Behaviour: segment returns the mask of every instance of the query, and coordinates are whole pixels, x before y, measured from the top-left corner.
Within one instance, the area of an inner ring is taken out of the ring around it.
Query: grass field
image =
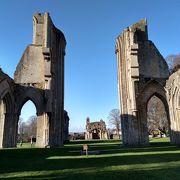
[[[153,179],[160,180],[180,180],[180,147],[170,145],[167,138],[161,139],[152,139],[149,146],[143,147],[123,147],[121,143],[118,141],[113,140],[109,141],[73,141],[61,148],[50,149],[32,148],[27,144],[23,144],[23,147],[14,149],[4,149],[0,150],[0,179],[64,179],[81,180],[112,179],[116,180],[118,179],[125,180],[123,179],[132,180],[149,180]],[[98,150],[99,154],[95,155],[81,155],[82,145],[85,143],[89,143],[91,152],[92,151]]]

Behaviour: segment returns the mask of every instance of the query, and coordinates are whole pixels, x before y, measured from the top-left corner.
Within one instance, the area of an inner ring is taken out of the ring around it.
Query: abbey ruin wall
[[[51,146],[52,147],[61,146],[67,137],[64,132],[67,134],[69,123],[63,120],[68,121],[68,116],[64,109],[64,61],[66,42],[65,38],[62,32],[55,27],[48,13],[43,14],[41,13],[36,13],[33,17],[33,40],[32,44],[28,45],[18,65],[14,74],[14,81],[7,76],[7,80],[0,82],[0,89],[5,88],[4,92],[0,92],[0,115],[0,126],[2,129],[0,132],[0,147],[16,147],[17,126],[22,106],[30,99],[35,104],[37,112],[37,137],[36,146],[41,147]],[[0,78],[5,76],[2,72]],[[11,80],[11,84],[6,82]]]

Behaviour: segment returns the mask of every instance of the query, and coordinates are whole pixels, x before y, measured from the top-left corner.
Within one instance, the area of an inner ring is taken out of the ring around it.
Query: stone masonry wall
[[[164,59],[155,46],[152,42],[148,40],[147,24],[146,20],[142,20],[137,23],[125,29],[121,35],[117,38],[116,43],[116,49],[118,72],[118,86],[122,126],[122,133],[123,143],[127,145],[135,145],[148,144],[147,114],[147,110],[146,108],[149,98],[159,91],[159,89],[162,89],[160,96],[164,99],[166,99],[163,89],[163,87],[169,75],[168,67]],[[144,96],[140,96],[142,92],[146,92]],[[150,87],[153,86],[153,91]]]
[[[11,147],[16,146],[17,126],[22,106],[30,99],[35,104],[37,112],[37,139],[36,144],[38,147],[55,146],[59,146],[63,145],[64,139],[64,130],[69,130],[65,127],[64,112],[64,61],[66,41],[62,32],[55,27],[48,13],[43,14],[41,13],[36,13],[33,17],[33,43],[27,47],[18,65],[14,74],[14,80],[12,90],[11,89],[12,84],[8,84],[9,80],[0,82],[0,126],[2,130],[0,130],[0,147]],[[4,96],[1,91],[4,86],[7,91]],[[4,77],[0,74],[0,78]]]
[[[174,144],[179,145],[180,143],[180,69],[170,75],[169,79],[168,79],[166,84],[167,94],[167,98],[169,106],[170,114],[171,124],[170,122],[171,134],[171,143]]]

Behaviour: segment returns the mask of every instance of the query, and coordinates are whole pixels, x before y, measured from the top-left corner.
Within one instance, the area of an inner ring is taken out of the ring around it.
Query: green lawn
[[[73,141],[63,147],[53,149],[29,148],[27,144],[20,148],[12,149],[4,149],[0,150],[0,179],[59,179],[86,180],[93,179],[91,180],[102,179],[109,180],[113,179],[115,180],[119,179],[121,180],[125,179],[130,180],[148,180],[153,179],[160,180],[158,179],[167,180],[180,179],[180,147],[171,145],[166,137],[162,139],[152,139],[150,142],[150,146],[142,147],[123,147],[119,141],[112,140],[106,141]],[[80,155],[83,143],[89,143],[91,151],[99,150],[99,155]]]

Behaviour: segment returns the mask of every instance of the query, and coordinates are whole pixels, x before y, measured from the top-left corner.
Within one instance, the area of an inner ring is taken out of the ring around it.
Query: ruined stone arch
[[[6,114],[6,119],[0,118],[0,126],[2,130],[0,128],[0,148],[9,147],[16,147],[17,129],[20,112],[23,105],[29,100],[33,102],[37,111],[37,136],[36,147],[44,147],[49,146],[53,147],[61,146],[68,136],[68,123],[69,119],[67,113],[64,112],[64,58],[65,54],[66,40],[63,33],[55,27],[48,13],[36,13],[33,17],[33,40],[32,44],[28,45],[23,54],[14,74],[14,80],[0,70],[0,98],[2,106],[1,114]],[[7,124],[4,127],[4,121]],[[9,92],[9,95],[5,95]],[[1,121],[3,119],[3,124]]]
[[[86,140],[91,139],[106,139],[108,138],[107,129],[106,131],[106,126],[105,122],[101,119],[100,121],[92,122],[90,122],[90,118],[88,117],[86,120],[86,129],[85,138]]]
[[[167,100],[166,95],[166,91],[165,87],[160,84],[160,83],[155,80],[151,80],[146,84],[145,85],[139,93],[138,98],[137,96],[137,101],[141,102],[145,102],[147,104],[152,97],[155,96],[159,98],[163,103],[167,112],[169,111],[168,104],[166,98]]]
[[[16,115],[14,112],[15,106],[15,102],[13,94],[14,93],[13,88],[13,82],[11,78],[10,78],[5,74],[1,71],[0,74],[1,74],[0,79],[0,148],[8,147],[12,147],[14,146],[16,141],[16,136],[15,138],[14,133],[16,129],[14,117],[16,117]]]
[[[150,143],[149,142],[149,137],[147,123],[147,106],[150,99],[154,96],[155,96],[160,99],[163,104],[165,109],[168,122],[169,126],[169,130],[170,128],[170,123],[169,108],[168,103],[166,99],[166,91],[164,87],[158,82],[155,80],[149,80],[151,81],[147,82],[139,93],[139,94],[136,100],[138,109],[138,116],[137,114],[139,121],[139,133],[140,131],[139,135],[140,141],[146,144]]]
[[[18,85],[16,91],[17,92],[16,97],[16,109],[17,119],[16,123],[18,126],[18,122],[20,115],[21,110],[25,103],[30,100],[30,102],[31,100],[36,108],[37,118],[37,130],[36,145],[42,147],[46,145],[49,140],[49,136],[48,138],[49,132],[49,119],[45,109],[46,105],[46,103],[44,95],[44,91],[41,90],[36,88],[31,87],[27,87],[21,86]],[[16,137],[18,132],[16,130]]]
[[[162,96],[159,92],[156,92],[150,96],[146,104],[146,108],[147,110],[147,105],[150,99],[154,96],[161,100],[162,104],[163,104],[165,109],[168,122],[168,123],[170,127],[170,120],[169,111],[169,107],[167,102],[166,97]]]
[[[0,141],[1,147],[5,147],[6,146],[5,143],[6,132],[5,128],[8,121],[9,121],[7,115],[7,111],[11,109],[9,108],[7,108],[9,104],[10,104],[8,98],[9,100],[8,96],[9,98],[8,92],[0,101],[0,130],[1,128],[0,132],[1,136]]]
[[[180,69],[178,69],[170,75],[166,83],[166,91],[167,99],[169,107],[170,116],[171,126],[171,137],[170,135],[171,143],[174,144],[180,144]]]
[[[22,87],[22,90],[20,90],[21,88],[20,86],[17,91],[20,92],[20,94],[18,93],[16,96],[17,101],[16,106],[16,113],[19,115],[22,108],[25,103],[29,100],[31,100],[34,104],[36,108],[37,112],[37,115],[41,115],[44,111],[45,113],[45,106],[46,108],[45,100],[43,94],[44,93],[40,90],[33,88],[29,87],[25,88],[27,87]]]
[[[147,20],[142,20],[125,29],[122,34],[117,37],[116,42],[116,51],[118,71],[118,86],[120,106],[122,130],[122,139],[124,145],[145,145],[149,143],[148,132],[146,124],[147,118],[147,104],[150,98],[154,95],[160,99],[164,105],[167,117],[169,123],[170,135],[170,142],[173,144],[180,144],[180,69],[176,69],[171,75],[170,73],[167,64],[163,57],[153,43],[153,42],[148,39],[147,26]]]
[[[172,93],[172,97],[170,101],[169,102],[170,111],[171,115],[171,123],[172,121],[171,125],[172,133],[171,131],[172,136],[171,140],[173,144],[180,144],[179,139],[180,141],[180,107],[179,103],[180,99],[180,90],[178,86],[176,86],[173,91]]]
[[[169,76],[169,72],[167,64],[162,56],[155,46],[152,41],[148,40],[147,25],[147,20],[141,20],[130,27],[126,28],[121,35],[118,36],[116,42],[116,49],[118,72],[118,84],[120,107],[122,131],[122,136],[123,144],[128,145],[145,145],[149,144],[148,132],[147,125],[147,104],[149,99],[154,95],[159,96],[163,103],[166,108],[167,114],[169,113],[168,106],[166,100],[166,92],[165,87],[166,81]]]

